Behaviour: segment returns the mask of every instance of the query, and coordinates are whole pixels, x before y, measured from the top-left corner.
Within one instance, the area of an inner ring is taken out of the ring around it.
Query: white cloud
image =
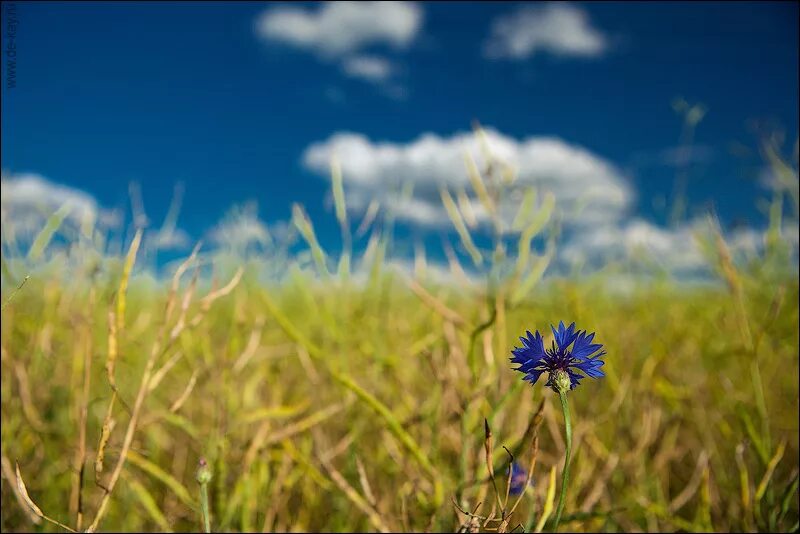
[[[457,272],[446,263],[427,260],[419,264],[405,258],[397,258],[389,257],[384,264],[384,268],[397,274],[407,279],[415,279],[422,282],[446,286],[471,287],[478,287],[485,283],[485,279],[477,273],[470,271]],[[362,276],[368,275],[369,266],[362,266],[358,272]]]
[[[472,133],[459,133],[446,138],[428,132],[408,143],[375,142],[360,134],[340,132],[321,142],[311,144],[303,154],[303,163],[309,169],[323,176],[328,176],[331,158],[335,152],[341,162],[349,209],[362,213],[373,199],[392,209],[400,219],[422,226],[438,226],[450,224],[439,194],[440,185],[454,191],[472,192],[463,156],[469,152],[483,168],[479,142]],[[550,191],[555,195],[558,207],[573,214],[570,221],[575,224],[590,224],[613,221],[623,216],[631,201],[632,192],[627,182],[611,163],[583,148],[553,137],[531,137],[520,141],[487,128],[486,139],[494,156],[515,170],[517,178],[512,187],[512,194],[500,207],[501,218],[506,222],[514,218],[521,196],[521,190],[535,186],[541,194]],[[472,195],[469,200],[478,221],[486,222],[489,214]],[[413,196],[408,198],[396,193],[409,184],[413,185]]]
[[[271,241],[267,225],[258,218],[258,211],[255,204],[248,204],[242,207],[233,207],[220,222],[209,231],[209,237],[211,242],[219,246],[229,247],[238,250],[245,249],[251,245],[267,246]]]
[[[626,260],[637,258],[655,262],[663,267],[671,270],[690,271],[704,267],[706,262],[694,237],[695,226],[688,225],[673,229],[659,227],[637,217],[622,224],[610,224],[597,227],[587,228],[573,236],[560,252],[560,257],[570,263],[585,263],[601,265],[609,261]]]
[[[337,62],[345,75],[378,86],[384,95],[395,100],[404,100],[408,91],[402,84],[392,80],[398,72],[396,64],[386,57],[362,52],[376,46],[388,46],[397,50],[407,48],[414,40],[420,31],[423,20],[423,11],[416,3],[399,1],[379,2],[368,1],[356,2],[326,2],[314,9],[283,5],[267,9],[256,20],[256,34],[266,41],[279,42],[314,53],[323,60]],[[344,101],[344,96],[340,89],[326,91],[326,97],[339,104]]]
[[[553,137],[532,137],[517,139],[487,128],[487,143],[495,159],[514,169],[516,177],[498,211],[507,231],[517,211],[524,191],[533,187],[541,200],[549,191],[556,198],[555,207],[563,224],[554,270],[582,264],[589,272],[612,261],[635,267],[634,271],[653,273],[653,268],[671,273],[683,280],[703,279],[712,272],[695,235],[708,232],[707,219],[699,218],[674,228],[663,227],[630,215],[634,193],[632,187],[615,165],[587,149]],[[399,219],[423,229],[453,229],[439,194],[440,187],[446,188],[455,197],[459,191],[473,213],[479,228],[485,228],[491,217],[472,192],[464,160],[464,153],[472,154],[481,169],[485,167],[478,140],[473,134],[459,133],[449,136],[426,133],[407,143],[379,142],[357,133],[339,132],[323,141],[310,145],[303,154],[303,165],[322,176],[328,177],[331,158],[335,153],[342,169],[348,208],[357,214],[363,213],[374,199]],[[757,258],[764,248],[764,231],[746,227],[726,232],[725,238],[736,261]],[[797,230],[785,237],[790,243],[797,241]],[[400,193],[410,185],[414,187],[412,195]]]
[[[372,83],[382,82],[388,79],[393,73],[394,69],[390,61],[385,58],[379,56],[363,55],[358,55],[346,58],[342,64],[342,68],[346,75],[355,78],[359,78]]]
[[[269,8],[261,14],[256,23],[256,29],[259,36],[267,40],[278,41],[328,57],[339,57],[356,52],[370,45],[386,44],[396,48],[405,48],[414,40],[421,26],[423,18],[423,11],[414,2],[379,2],[365,1],[361,2],[333,2],[325,3],[313,10],[287,5]]]
[[[154,247],[159,250],[179,250],[188,248],[191,243],[191,239],[188,233],[183,230],[178,228],[172,229],[163,229],[154,234],[151,242]]]
[[[764,233],[749,227],[740,227],[726,235],[726,241],[728,246],[732,253],[736,256],[743,254],[750,256],[760,252],[764,246]]]
[[[4,230],[15,238],[24,240],[33,238],[45,225],[49,217],[64,205],[69,206],[69,212],[60,230],[79,231],[94,229],[107,230],[118,228],[122,221],[122,215],[119,210],[106,209],[100,206],[94,197],[85,191],[52,182],[35,173],[7,174],[2,175],[2,218]],[[149,246],[156,250],[178,250],[188,248],[192,239],[183,229],[171,227],[166,227],[156,230],[148,230],[145,239]]]
[[[115,227],[120,223],[120,217],[117,212],[101,208],[93,197],[82,190],[54,183],[35,173],[8,174],[2,173],[2,213],[3,225],[8,227],[16,235],[34,235],[40,231],[49,217],[64,205],[69,206],[69,213],[66,220],[76,226],[92,227],[96,224],[106,228]]]
[[[710,229],[707,218],[698,218],[673,228],[660,227],[637,217],[621,223],[588,228],[574,234],[560,250],[559,258],[568,264],[584,264],[590,268],[604,265],[611,261],[642,261],[646,264],[657,266],[680,277],[687,279],[712,272],[708,258],[702,253],[698,237],[708,238]],[[741,227],[724,233],[724,239],[735,262],[756,258],[764,249],[764,231],[749,227]],[[796,250],[792,236],[784,232],[787,243]]]
[[[541,6],[525,6],[514,12],[499,17],[492,22],[490,38],[484,43],[484,52],[487,57],[496,58],[524,59],[542,51],[561,56],[597,57],[608,49],[608,38],[598,29],[592,26],[587,13],[578,7],[563,3],[554,3]]]

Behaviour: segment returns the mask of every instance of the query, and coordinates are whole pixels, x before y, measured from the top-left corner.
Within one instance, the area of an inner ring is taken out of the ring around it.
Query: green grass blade
[[[154,497],[150,493],[135,477],[125,474],[124,477],[128,486],[151,518],[158,526],[162,532],[173,532],[166,518],[159,508]]]
[[[47,220],[45,225],[35,238],[28,252],[27,257],[28,261],[37,261],[51,241],[53,237],[71,211],[71,205],[65,204],[54,213]]]
[[[192,498],[191,494],[183,484],[182,484],[171,475],[155,464],[134,451],[129,451],[127,455],[128,462],[138,467],[164,484],[173,492],[178,499],[191,508],[196,511],[198,508],[198,503]]]
[[[333,377],[352,392],[383,419],[391,433],[404,445],[433,480],[435,489],[434,506],[440,506],[444,498],[443,489],[440,476],[428,458],[414,439],[402,426],[398,419],[393,415],[390,409],[371,394],[362,388],[346,375],[334,372]]]

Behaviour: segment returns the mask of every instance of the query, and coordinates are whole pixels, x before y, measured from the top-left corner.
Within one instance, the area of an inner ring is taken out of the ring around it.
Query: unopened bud
[[[198,468],[196,474],[196,479],[198,483],[203,484],[207,484],[211,481],[212,477],[212,473],[210,468],[205,458],[201,458],[198,464]]]

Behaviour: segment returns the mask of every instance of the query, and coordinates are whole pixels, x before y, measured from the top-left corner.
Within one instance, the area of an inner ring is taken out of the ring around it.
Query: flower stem
[[[211,533],[210,524],[210,515],[208,491],[208,485],[212,478],[212,474],[210,466],[205,458],[201,458],[198,465],[198,469],[196,473],[196,479],[200,486],[200,498],[201,512],[203,521],[204,533]]]
[[[207,533],[211,533],[210,524],[210,519],[208,497],[208,492],[207,483],[200,483],[200,492],[201,510],[203,518],[204,532]]]
[[[565,422],[566,438],[566,445],[565,462],[562,477],[561,491],[553,527],[553,532],[557,531],[564,506],[566,497],[567,488],[569,481],[569,468],[572,444],[572,429],[566,391],[560,390],[559,394]]]

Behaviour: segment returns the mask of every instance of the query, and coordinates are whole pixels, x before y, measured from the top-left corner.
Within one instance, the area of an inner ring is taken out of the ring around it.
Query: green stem
[[[208,497],[208,492],[207,483],[200,483],[200,500],[202,516],[203,516],[204,530],[205,533],[211,533],[210,524],[210,519]]]
[[[553,528],[554,533],[557,531],[560,520],[565,503],[567,488],[569,481],[569,467],[572,444],[572,432],[569,408],[566,395],[566,391],[559,391],[560,399],[565,422],[566,438],[566,445],[565,462],[562,476],[562,480],[560,496]]]
[[[768,414],[759,363],[757,355],[756,354],[754,360],[751,366],[751,373],[756,395],[756,404],[762,424],[762,431],[765,437],[766,446],[767,450],[771,450],[771,441],[770,428],[768,418]]]

